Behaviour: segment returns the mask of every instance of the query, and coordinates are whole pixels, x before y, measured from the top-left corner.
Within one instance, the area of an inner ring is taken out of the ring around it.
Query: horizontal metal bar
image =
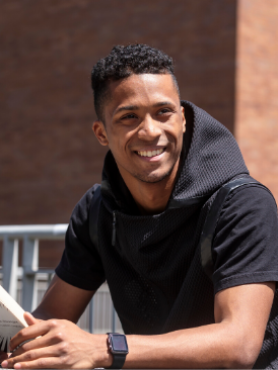
[[[50,274],[54,273],[54,270],[52,269],[40,269],[36,270],[26,270],[24,271],[25,275],[29,275],[42,274],[40,273],[46,274]]]
[[[53,274],[55,272],[54,269],[47,269],[41,268],[43,269],[39,269],[34,273],[37,275],[37,280],[47,280],[49,275],[49,274]],[[18,267],[17,270],[17,278],[20,279],[23,277],[23,269],[22,267]],[[2,279],[3,275],[3,270],[1,266],[0,268],[0,279]],[[32,274],[35,272],[30,271],[31,275]]]
[[[14,225],[0,226],[0,240],[3,240],[5,235],[10,239],[14,239],[23,238],[27,236],[31,239],[42,239],[46,240],[48,239],[63,240],[68,226],[68,224],[57,224],[53,225]]]

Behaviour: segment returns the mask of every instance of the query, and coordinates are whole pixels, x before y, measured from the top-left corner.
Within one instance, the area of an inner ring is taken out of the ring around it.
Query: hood
[[[187,101],[180,101],[185,110],[186,126],[180,164],[175,185],[167,208],[173,208],[187,206],[198,203],[202,203],[216,191],[221,186],[236,176],[249,173],[235,139],[228,129],[202,109]],[[137,207],[132,197],[119,172],[112,153],[109,151],[106,156],[104,164],[102,186],[102,194],[106,207],[112,210],[117,209],[124,213],[132,214],[136,213]]]
[[[108,152],[105,161],[102,184],[101,188],[103,205],[101,219],[105,220],[105,238],[111,238],[111,248],[117,250],[115,257],[118,253],[135,272],[148,280],[159,298],[161,293],[170,303],[178,293],[184,278],[190,269],[190,262],[195,254],[198,253],[198,244],[210,197],[223,184],[235,177],[249,174],[233,135],[220,123],[204,111],[191,103],[184,101],[181,103],[185,109],[185,116],[187,123],[180,163],[175,185],[167,206],[163,212],[153,215],[141,215],[127,187],[122,179],[112,154]],[[175,283],[175,289],[167,289],[168,283],[172,278]]]

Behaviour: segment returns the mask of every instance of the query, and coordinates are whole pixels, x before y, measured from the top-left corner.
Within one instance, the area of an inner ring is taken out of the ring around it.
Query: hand
[[[27,369],[38,368],[90,368],[111,366],[112,362],[112,356],[108,351],[106,335],[93,335],[82,330],[76,325],[70,321],[54,319],[43,321],[35,319],[31,314],[25,312],[24,317],[29,326],[23,329],[13,337],[10,343],[10,349],[13,351],[12,356],[5,360],[1,364],[3,368]],[[28,341],[18,348],[17,347],[25,341]]]

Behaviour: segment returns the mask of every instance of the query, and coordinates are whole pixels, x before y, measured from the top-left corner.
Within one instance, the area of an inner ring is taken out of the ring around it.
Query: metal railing
[[[20,303],[23,309],[30,312],[34,310],[37,305],[40,301],[51,280],[54,270],[39,269],[39,240],[64,240],[68,224],[57,224],[55,225],[35,225],[13,226],[0,226],[0,240],[3,240],[2,255],[2,269],[0,266],[0,277],[2,281],[2,285],[9,293],[12,297]],[[113,306],[108,287],[105,282],[96,293],[89,304],[79,321],[78,325],[84,329],[93,332],[122,331],[121,325]],[[22,267],[18,266],[19,246],[19,240],[23,240],[22,261]]]

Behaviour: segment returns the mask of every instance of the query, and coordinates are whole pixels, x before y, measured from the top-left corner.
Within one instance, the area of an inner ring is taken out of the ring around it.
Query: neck
[[[178,170],[179,165],[179,161],[177,161],[170,175],[164,179],[160,181],[155,183],[151,183],[143,182],[135,178],[127,177],[121,173],[121,174],[139,209],[142,214],[157,214],[162,212],[166,208],[174,186],[176,177]]]

